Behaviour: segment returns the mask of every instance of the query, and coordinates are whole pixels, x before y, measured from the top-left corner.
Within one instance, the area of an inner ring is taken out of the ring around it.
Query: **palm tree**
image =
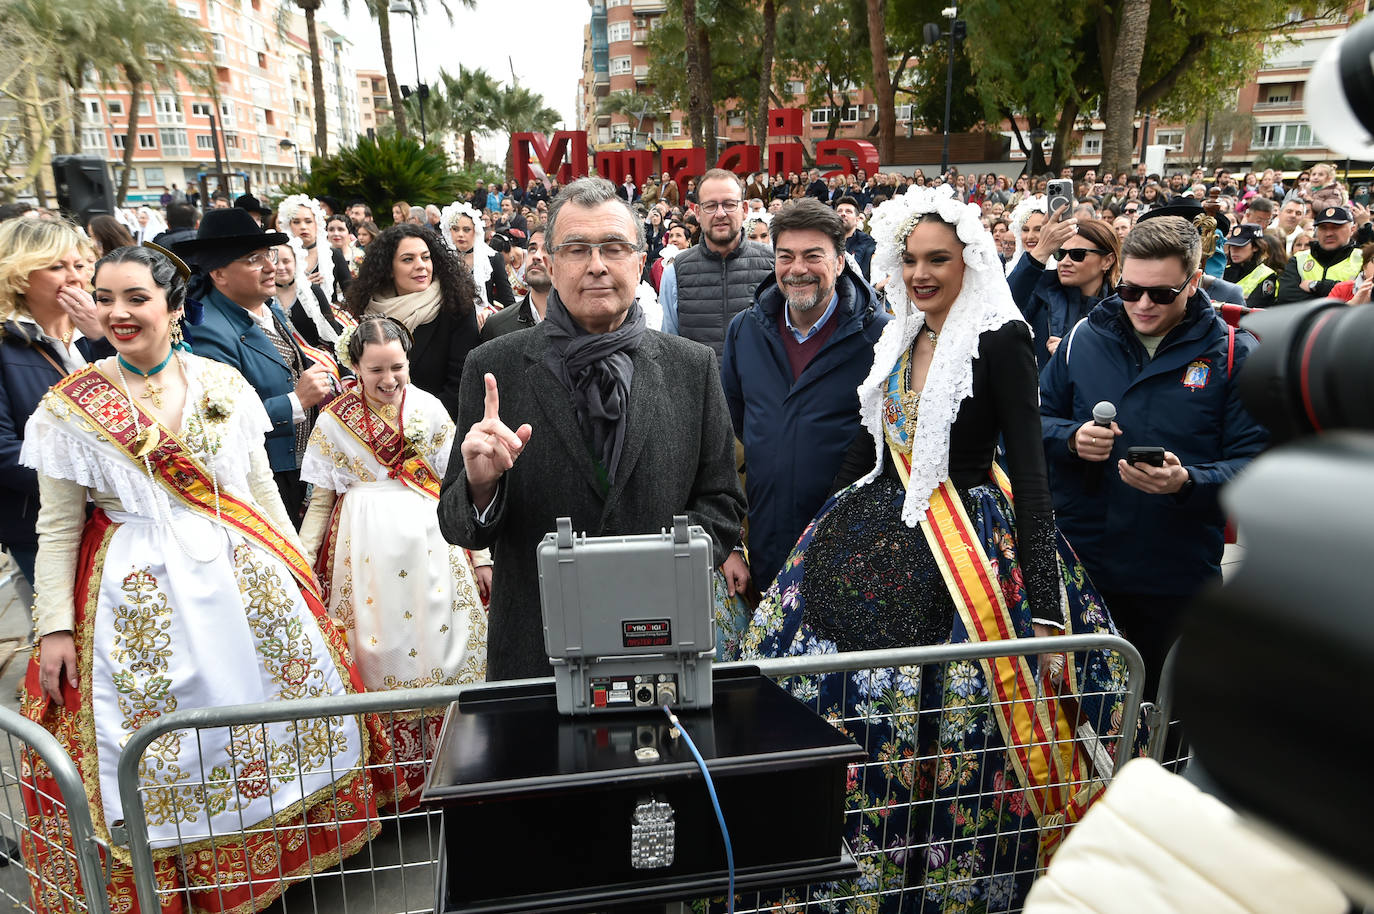
[[[546,106],[541,94],[522,87],[502,85],[493,112],[493,122],[496,128],[509,136],[519,132],[550,133],[561,123],[562,117],[558,111]],[[513,153],[508,141],[506,157],[506,174],[513,174]]]
[[[642,133],[644,119],[651,118],[660,120],[670,107],[652,96],[629,90],[619,90],[606,96],[598,105],[598,114],[619,114],[635,120],[635,133]]]
[[[326,158],[328,151],[327,112],[320,47],[316,18],[316,13],[322,5],[322,0],[292,0],[295,6],[300,9],[305,20],[311,61],[311,74],[314,104],[315,126],[315,155]],[[287,3],[280,6],[280,13],[283,17],[289,9]],[[279,21],[279,27],[285,24]]]
[[[122,83],[129,89],[130,99],[122,169],[116,204],[123,207],[126,197],[133,154],[138,147],[139,109],[147,87],[160,85],[176,89],[178,76],[183,77],[194,85],[208,85],[212,80],[205,60],[211,42],[199,25],[162,0],[114,0],[114,11],[103,40],[111,45]]]
[[[384,65],[396,128],[399,135],[407,136],[407,128],[405,107],[395,73],[389,17],[391,0],[366,0],[369,13],[377,21]],[[447,0],[440,0],[440,5],[448,19],[449,23],[453,24],[453,14]],[[406,0],[415,3],[416,12],[427,12],[427,4],[421,0]],[[473,9],[476,5],[476,0],[457,0],[466,8]],[[347,13],[348,4],[345,0],[344,8]]]
[[[457,77],[441,69],[438,79],[443,92],[442,126],[463,138],[463,167],[470,167],[476,158],[475,138],[490,132],[498,126],[494,118],[501,88],[496,80],[482,68],[470,69],[460,65]]]
[[[47,71],[65,85],[67,96],[62,106],[66,118],[70,120],[71,131],[59,134],[59,151],[80,147],[85,109],[80,103],[79,96],[85,77],[92,71],[99,81],[110,82],[119,76],[116,50],[106,37],[115,10],[112,4],[98,0],[12,0],[3,6],[3,20],[26,28],[31,36],[40,36],[46,53]]]

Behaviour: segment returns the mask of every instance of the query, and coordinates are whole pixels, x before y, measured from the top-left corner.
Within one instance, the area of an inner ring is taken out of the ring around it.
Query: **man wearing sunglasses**
[[[1141,221],[1126,236],[1116,294],[1103,300],[1063,341],[1041,375],[1042,426],[1057,519],[1125,635],[1140,649],[1148,667],[1147,693],[1152,692],[1185,606],[1202,585],[1220,576],[1225,518],[1218,501],[1219,488],[1261,451],[1269,436],[1241,404],[1235,378],[1257,343],[1246,331],[1231,332],[1199,287],[1201,240],[1191,221],[1165,216]],[[1129,447],[1162,447],[1162,465],[1126,461]],[[1093,406],[1102,400],[1114,404],[1117,418],[1108,429],[1093,422]]]

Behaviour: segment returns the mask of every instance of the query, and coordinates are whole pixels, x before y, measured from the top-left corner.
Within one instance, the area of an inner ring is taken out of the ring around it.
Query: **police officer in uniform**
[[[1317,211],[1314,218],[1316,242],[1308,251],[1296,253],[1289,262],[1280,281],[1275,304],[1283,305],[1327,297],[1336,284],[1354,279],[1362,271],[1363,259],[1360,249],[1354,242],[1355,228],[1350,210],[1344,206],[1325,206]]]
[[[1222,278],[1238,285],[1245,297],[1246,303],[1250,308],[1265,308],[1274,305],[1279,283],[1277,274],[1263,259],[1261,248],[1261,227],[1252,223],[1245,223],[1233,227],[1225,242],[1228,264]]]

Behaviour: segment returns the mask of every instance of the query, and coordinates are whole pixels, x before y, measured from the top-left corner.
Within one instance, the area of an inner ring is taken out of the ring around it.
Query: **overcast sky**
[[[476,9],[465,9],[459,0],[449,0],[455,18],[451,26],[438,0],[427,0],[428,12],[421,12],[417,24],[419,63],[426,82],[432,83],[441,67],[456,74],[459,65],[484,69],[500,82],[511,83],[512,64],[519,84],[542,94],[546,104],[562,113],[566,129],[575,128],[577,83],[581,73],[583,28],[590,20],[590,4],[584,0],[477,0]],[[382,59],[377,27],[361,0],[352,0],[347,18],[338,0],[328,0],[318,15],[354,43],[354,69],[382,71]],[[391,14],[393,61],[399,84],[416,83],[409,16]],[[489,140],[478,148],[483,159],[500,161],[504,153],[504,142]]]

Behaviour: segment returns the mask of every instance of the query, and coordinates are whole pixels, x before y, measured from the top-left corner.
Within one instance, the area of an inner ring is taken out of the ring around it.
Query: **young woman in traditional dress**
[[[324,587],[331,616],[343,627],[367,688],[373,691],[478,682],[485,678],[486,620],[481,597],[490,584],[490,560],[485,552],[475,554],[478,568],[462,548],[449,545],[440,534],[436,511],[440,485],[446,471],[455,429],[438,398],[408,383],[409,332],[396,320],[382,316],[365,316],[356,329],[345,333],[343,358],[358,378],[320,414],[303,461],[302,479],[315,485],[301,536]],[[445,709],[438,708],[401,717],[393,739],[402,773],[412,791],[402,808],[417,802]]]
[[[105,256],[96,267],[97,318],[117,351],[55,384],[27,424],[22,460],[38,472],[41,497],[34,614],[40,645],[28,671],[21,711],[61,739],[86,778],[97,834],[108,840],[110,824],[125,817],[116,772],[122,748],[144,723],[178,709],[340,695],[361,689],[361,681],[322,605],[317,584],[278,495],[263,444],[269,420],[254,390],[233,368],[189,354],[178,347],[189,270],[160,252],[127,246]],[[265,908],[290,882],[334,866],[378,832],[377,803],[394,795],[394,783],[378,785],[372,777],[392,779],[389,748],[371,720],[337,717],[282,724],[168,733],[155,742],[140,766],[140,785],[160,889],[167,889],[163,911],[251,911]],[[23,794],[35,835],[67,834],[52,823],[63,815],[52,780],[37,766]],[[111,909],[138,909],[127,853],[112,848]],[[39,874],[68,867],[65,849],[30,837],[24,858]],[[44,888],[38,898],[39,910],[67,909]]]
[[[857,480],[828,502],[802,536],[755,614],[742,642],[744,659],[1112,630],[1105,608],[1054,525],[1041,438],[1036,367],[1028,328],[1011,299],[990,234],[981,225],[978,207],[959,203],[948,188],[915,188],[876,209],[874,275],[889,275],[888,296],[894,315],[876,346],[872,370],[858,390],[865,435],[852,449],[838,482]],[[1103,785],[1074,738],[1081,719],[1105,734],[1121,725],[1112,712],[1124,687],[1124,662],[1095,651],[1058,666],[1026,656],[803,678],[794,691],[870,750],[870,762],[850,776],[851,844],[860,863],[861,881],[834,889],[837,898],[856,892],[869,897],[848,910],[1017,911],[1038,864]],[[992,461],[999,437],[1005,440],[1010,481]],[[1071,694],[1073,710],[1055,694]]]

